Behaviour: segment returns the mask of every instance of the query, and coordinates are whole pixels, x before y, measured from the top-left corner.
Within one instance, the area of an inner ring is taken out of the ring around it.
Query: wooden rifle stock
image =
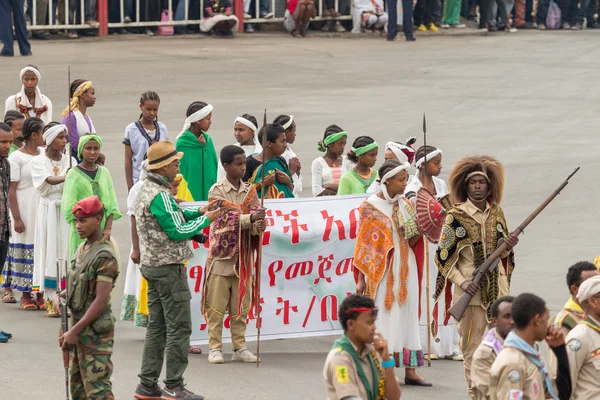
[[[494,251],[473,273],[472,281],[478,285],[488,271],[493,271],[497,266],[500,260],[500,256],[507,250],[507,244],[502,240]],[[560,193],[567,185],[572,177],[579,171],[580,167],[577,167],[557,189],[512,233],[520,235],[524,230]],[[465,292],[450,308],[448,311],[457,321],[460,321],[470,303],[472,296]]]

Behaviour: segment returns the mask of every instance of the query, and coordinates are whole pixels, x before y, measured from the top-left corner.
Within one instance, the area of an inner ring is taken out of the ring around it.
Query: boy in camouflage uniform
[[[61,329],[59,343],[63,349],[71,351],[70,358],[70,390],[73,399],[114,399],[110,378],[113,370],[111,357],[114,341],[114,317],[111,310],[110,295],[119,273],[118,263],[107,239],[103,237],[101,226],[104,210],[98,196],[92,196],[78,202],[72,210],[79,236],[87,240],[78,247],[73,261],[67,273],[68,283],[67,289],[59,295],[67,300],[67,304],[73,319],[72,326],[65,334]],[[52,303],[59,306],[59,300]]]

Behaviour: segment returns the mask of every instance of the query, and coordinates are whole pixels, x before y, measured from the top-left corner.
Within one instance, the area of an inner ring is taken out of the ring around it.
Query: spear
[[[260,343],[261,321],[260,317],[261,281],[261,267],[262,261],[263,239],[263,233],[261,233],[258,250],[256,275],[257,283],[256,315],[257,321],[257,349],[256,353],[257,357],[257,369],[260,364]],[[267,113],[265,108],[264,113],[263,126],[264,130],[261,143],[263,149],[261,165],[261,187],[260,206],[264,209],[265,185],[264,187],[265,171],[265,156],[264,152],[266,147],[266,140],[267,134],[266,130],[267,120]]]
[[[431,367],[431,325],[430,302],[430,276],[429,253],[429,244],[427,238],[423,235],[424,241],[425,252],[426,274],[426,297],[427,319],[427,352],[428,354],[427,359],[428,367]],[[424,161],[422,165],[424,169],[426,178],[427,176],[427,155],[426,132],[426,118],[424,112],[423,117],[423,124],[424,146],[425,151],[424,154]]]
[[[72,168],[72,147],[71,133],[73,128],[72,121],[71,97],[71,92],[70,88],[71,82],[71,75],[70,64],[68,67],[68,116],[69,126],[67,130],[67,139],[68,147],[67,145],[68,150],[69,168]]]

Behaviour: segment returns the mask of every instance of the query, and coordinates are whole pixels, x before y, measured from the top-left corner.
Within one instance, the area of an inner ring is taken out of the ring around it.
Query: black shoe
[[[9,54],[4,52],[0,52],[0,56],[5,57],[12,57],[15,55],[13,54]]]
[[[533,23],[531,22],[527,22],[521,25],[516,27],[519,30],[533,29],[534,27]]]
[[[490,24],[488,27],[488,31],[490,32],[494,32],[498,31],[498,28],[494,25]]]
[[[204,400],[204,396],[194,394],[194,393],[186,389],[184,385],[183,385],[172,388],[167,388],[166,386],[162,393],[162,400],[175,400],[179,399],[192,400]]]
[[[149,400],[161,400],[163,392],[158,385],[151,387],[147,387],[142,384],[138,384],[138,385],[134,394],[134,399]]]
[[[416,41],[416,38],[413,36],[407,36],[406,39],[407,43],[408,42]]]
[[[587,23],[587,25],[586,25],[588,29],[598,29],[599,27],[598,23],[597,22],[592,20],[592,21]]]
[[[230,30],[226,31],[224,31],[222,35],[225,38],[232,38],[234,37],[234,33]]]
[[[27,57],[28,56],[32,56],[32,52],[28,52],[30,53],[22,54],[22,56]]]

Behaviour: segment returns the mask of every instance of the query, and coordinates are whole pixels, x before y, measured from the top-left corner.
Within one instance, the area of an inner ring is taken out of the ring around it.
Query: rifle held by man
[[[506,251],[507,245],[504,241],[500,241],[499,245],[495,250],[473,273],[472,283],[479,284],[488,271],[493,271],[497,266],[500,260],[500,256]],[[512,233],[520,235],[524,230],[560,193],[567,185],[572,177],[579,171],[580,167],[577,167],[557,189]],[[450,307],[448,311],[457,321],[461,320],[473,296],[466,292]]]

